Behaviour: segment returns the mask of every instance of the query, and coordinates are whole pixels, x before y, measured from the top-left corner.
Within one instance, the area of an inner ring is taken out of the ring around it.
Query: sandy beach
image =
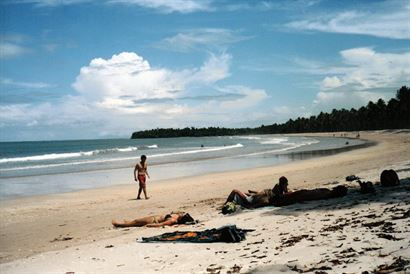
[[[410,133],[406,131],[361,132],[361,138],[376,142],[376,145],[337,154],[275,166],[220,173],[211,173],[206,175],[169,180],[160,184],[148,182],[149,200],[135,200],[137,185],[126,182],[122,185],[69,193],[40,196],[3,201],[0,206],[1,222],[1,238],[0,269],[2,273],[89,273],[144,272],[231,273],[269,273],[282,272],[359,273],[389,266],[406,265],[409,272],[410,250],[410,213]],[[251,189],[259,190],[272,187],[280,176],[287,176],[290,190],[319,187],[331,187],[341,184],[349,187],[348,195],[342,198],[298,204],[280,208],[268,207],[255,210],[247,210],[226,217],[218,210],[232,189],[246,190]],[[169,243],[142,243],[141,238],[178,230],[199,230],[218,227],[232,223],[241,228],[256,230],[249,233],[246,240],[236,244],[218,243],[211,244]],[[165,214],[173,211],[187,211],[200,222],[195,225],[184,225],[162,228],[136,228],[116,229],[112,227],[111,220],[131,219],[148,215]],[[400,186],[387,189],[376,188],[376,194],[359,194],[357,183],[344,181],[346,176],[354,174],[368,181],[377,182],[383,169],[395,169],[402,180]],[[322,136],[333,136],[324,132]]]

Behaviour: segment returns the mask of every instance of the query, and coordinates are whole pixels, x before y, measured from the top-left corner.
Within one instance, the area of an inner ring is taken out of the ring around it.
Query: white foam
[[[138,148],[136,147],[129,147],[125,148],[117,148],[97,150],[90,151],[84,152],[60,153],[55,153],[39,155],[30,156],[22,157],[6,158],[0,159],[0,163],[19,162],[41,161],[48,160],[55,160],[60,159],[75,158],[94,155],[111,153],[120,152],[129,152],[138,150]]]
[[[241,156],[252,156],[268,154],[274,153],[283,152],[298,148],[303,146],[319,143],[319,141],[315,139],[305,139],[308,140],[302,143],[290,143],[292,142],[287,143],[283,143],[284,145],[288,145],[290,146],[278,149],[271,150],[260,152],[252,153],[244,155],[238,155]]]
[[[264,139],[258,143],[262,144],[280,144],[285,142],[289,140],[288,139],[287,137],[272,137],[274,138],[268,138]]]
[[[127,157],[107,159],[90,160],[73,162],[67,163],[49,164],[45,165],[35,165],[23,167],[19,167],[9,168],[0,169],[0,171],[9,171],[22,170],[31,169],[48,168],[66,166],[70,166],[86,164],[104,163],[113,162],[133,160],[136,160],[140,158],[138,155],[134,157]],[[149,158],[153,158],[169,156],[177,155],[190,154],[202,153],[206,152],[224,150],[243,147],[239,142],[238,144],[229,146],[214,147],[208,148],[203,148],[196,150],[192,150],[168,153],[149,155]]]
[[[40,155],[23,157],[8,158],[0,159],[0,163],[15,162],[39,161],[46,160],[52,160],[66,158],[72,158],[92,155],[92,152],[76,152],[74,153],[56,153]]]
[[[153,144],[153,145],[146,146],[149,148],[153,148],[151,149],[155,148],[158,148],[158,145],[157,144]]]
[[[257,140],[261,139],[261,137],[255,136],[236,136],[236,138],[243,139],[253,140]]]
[[[118,148],[117,150],[120,152],[129,152],[138,150],[138,148],[136,147],[129,147],[125,148]]]
[[[177,155],[190,154],[200,153],[207,152],[225,150],[230,149],[243,147],[243,145],[239,143],[238,144],[229,146],[216,147],[206,148],[202,148],[197,150],[193,150],[183,151],[170,153],[158,154],[152,155],[149,157],[160,157]]]

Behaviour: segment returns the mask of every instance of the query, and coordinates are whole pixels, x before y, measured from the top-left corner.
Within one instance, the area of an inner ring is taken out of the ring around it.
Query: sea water
[[[14,197],[66,192],[83,189],[100,187],[118,184],[125,184],[133,182],[133,168],[143,154],[147,155],[150,174],[153,182],[173,178],[225,171],[275,165],[291,161],[335,153],[345,149],[352,149],[365,143],[358,139],[272,135],[257,135],[251,136],[192,137],[174,138],[139,139],[74,140],[70,141],[7,142],[0,142],[0,199],[9,199]]]

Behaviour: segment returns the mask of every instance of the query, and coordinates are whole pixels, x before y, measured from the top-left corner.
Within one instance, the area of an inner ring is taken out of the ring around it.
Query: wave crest
[[[119,152],[130,152],[138,150],[138,147],[127,147],[125,148],[116,148],[97,150],[90,151],[84,152],[60,153],[54,153],[39,155],[21,157],[7,158],[0,159],[0,163],[21,162],[39,161],[52,160],[62,159],[75,158],[87,156],[93,156],[101,154],[105,154]]]

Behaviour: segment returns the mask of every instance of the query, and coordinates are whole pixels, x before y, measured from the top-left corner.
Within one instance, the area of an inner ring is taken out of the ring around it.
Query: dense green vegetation
[[[333,109],[331,113],[325,113],[321,112],[319,115],[308,118],[298,118],[294,120],[290,119],[286,123],[280,124],[265,125],[255,128],[222,128],[218,127],[198,128],[193,127],[180,129],[167,128],[167,129],[160,128],[142,131],[134,132],[131,138],[135,139],[140,138],[192,137],[209,136],[239,135],[258,134],[291,133],[316,132],[353,131],[387,129],[410,128],[410,89],[404,86],[396,92],[396,98],[393,98],[386,104],[381,98],[375,103],[371,101],[366,105],[357,110],[353,108],[349,110],[343,109],[339,110]]]

